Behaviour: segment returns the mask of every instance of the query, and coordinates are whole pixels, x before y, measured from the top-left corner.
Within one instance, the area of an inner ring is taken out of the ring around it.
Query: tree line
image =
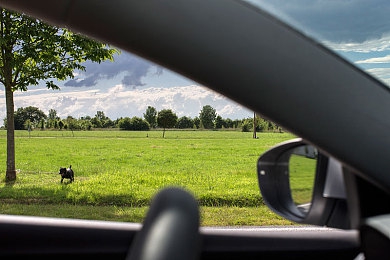
[[[56,110],[50,109],[47,116],[43,111],[36,107],[31,106],[18,108],[14,113],[14,126],[16,130],[52,129],[63,130],[88,130],[106,128],[118,128],[123,130],[146,131],[158,128],[163,128],[163,137],[165,134],[165,130],[170,128],[183,129],[235,129],[247,132],[253,131],[255,121],[256,132],[269,131],[281,131],[280,127],[274,123],[266,119],[259,116],[252,118],[237,119],[223,118],[217,114],[215,109],[209,105],[204,105],[197,116],[193,118],[186,116],[178,117],[176,113],[170,109],[163,109],[159,111],[152,106],[148,106],[146,110],[143,114],[143,118],[135,116],[133,117],[121,117],[114,120],[107,117],[103,111],[97,111],[93,117],[87,116],[76,118],[72,116],[68,116],[63,119],[59,117]],[[7,119],[4,119],[4,127],[7,128]]]

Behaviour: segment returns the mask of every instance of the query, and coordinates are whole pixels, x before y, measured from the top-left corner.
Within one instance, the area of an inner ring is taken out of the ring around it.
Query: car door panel
[[[91,258],[96,257],[106,257],[110,259],[124,259],[136,234],[141,229],[141,224],[133,223],[122,223],[99,221],[76,220],[34,217],[8,216],[4,215],[0,217],[0,258],[7,259],[36,256],[42,259],[53,259],[53,257]],[[291,229],[286,228],[274,230],[261,228],[235,228],[231,229],[217,228],[201,228],[201,259],[255,259],[272,257],[290,259],[327,259],[331,257],[335,259],[351,259],[359,253],[358,233],[354,231],[324,231],[305,231],[299,228]]]

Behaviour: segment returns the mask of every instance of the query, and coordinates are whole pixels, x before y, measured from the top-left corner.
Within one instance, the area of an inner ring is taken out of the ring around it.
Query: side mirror
[[[343,176],[341,163],[336,160],[321,153],[313,146],[304,142],[302,139],[294,139],[278,145],[266,152],[259,158],[257,168],[259,186],[264,201],[268,207],[278,214],[290,220],[300,223],[346,229],[350,229],[349,215],[347,207]]]

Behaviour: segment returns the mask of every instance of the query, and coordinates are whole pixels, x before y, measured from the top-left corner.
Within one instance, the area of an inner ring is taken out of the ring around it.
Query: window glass
[[[390,7],[388,1],[381,0],[367,1],[328,1],[294,0],[290,1],[276,0],[249,0],[249,2],[269,12],[297,28],[307,35],[317,40],[357,66],[372,75],[378,78],[388,86],[390,82],[390,22],[388,18]]]

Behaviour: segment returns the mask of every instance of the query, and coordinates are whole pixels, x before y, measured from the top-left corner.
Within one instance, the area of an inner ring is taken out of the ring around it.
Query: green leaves
[[[51,79],[64,80],[68,78],[74,78],[73,74],[74,70],[85,70],[84,62],[88,60],[99,63],[105,60],[113,60],[113,55],[120,52],[118,50],[110,48],[109,46],[84,37],[64,29],[48,25],[38,20],[32,19],[26,16],[1,9],[0,30],[0,46],[1,50],[0,63],[0,81],[5,85],[13,90],[27,91],[29,86],[36,85],[42,80],[48,80],[45,85],[51,89],[60,89]]]
[[[176,114],[170,109],[164,109],[160,111],[159,110],[157,117],[157,125],[163,128],[163,139],[165,136],[165,129],[168,128],[172,128],[176,125],[178,118]]]
[[[48,25],[38,20],[29,18],[25,15],[12,12],[0,8],[0,81],[5,87],[6,95],[7,121],[9,124],[7,130],[7,170],[6,179],[13,182],[16,178],[15,163],[14,134],[13,130],[14,122],[13,110],[14,110],[13,92],[17,90],[27,91],[29,86],[36,85],[42,80],[46,80],[46,86],[50,89],[59,89],[58,85],[54,84],[53,79],[63,80],[74,77],[73,70],[86,70],[82,63],[88,60],[95,62],[99,62],[113,59],[113,54],[119,52],[104,44],[99,43],[76,34],[71,33],[67,30]]]
[[[155,128],[157,125],[157,110],[153,107],[152,106],[148,106],[144,114],[143,115],[146,121],[149,123],[150,127]]]

